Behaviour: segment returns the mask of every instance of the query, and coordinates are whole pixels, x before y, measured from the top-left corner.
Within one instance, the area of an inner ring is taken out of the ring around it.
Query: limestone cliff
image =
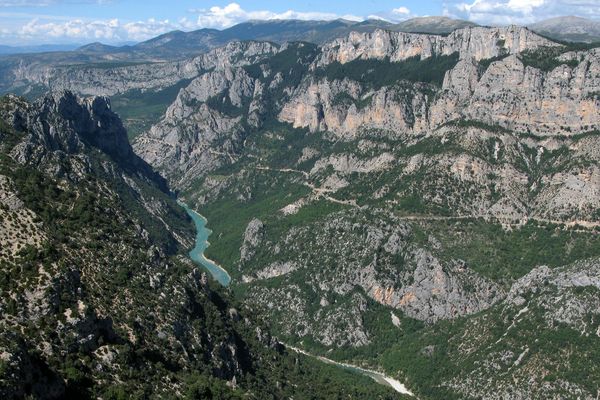
[[[417,57],[423,59],[436,56],[447,55],[458,52],[461,59],[473,59],[477,61],[507,54],[517,54],[523,51],[543,46],[557,46],[551,41],[543,38],[525,28],[517,26],[495,28],[471,27],[456,30],[446,36],[418,34],[380,30],[370,33],[353,32],[345,38],[337,39],[323,46],[322,53],[316,63],[317,68],[334,62],[345,63],[358,59],[388,59],[392,62],[402,61],[408,58]]]

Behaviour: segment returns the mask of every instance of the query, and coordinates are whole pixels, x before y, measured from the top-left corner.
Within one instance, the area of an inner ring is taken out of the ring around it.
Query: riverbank
[[[204,256],[204,252],[209,245],[208,238],[212,231],[206,227],[208,220],[203,216],[190,208],[185,203],[178,201],[192,219],[196,228],[196,238],[195,247],[188,253],[191,259],[206,268],[217,281],[223,286],[228,286],[231,281],[231,277],[225,269],[213,261]],[[293,351],[319,360],[323,362],[353,371],[369,377],[376,381],[377,383],[388,386],[403,395],[414,396],[402,383],[395,379],[378,372],[349,364],[337,362],[322,356],[313,355],[299,348],[285,344],[285,347]]]
[[[311,354],[299,348],[284,343],[285,347],[295,352],[311,357],[315,358],[323,362],[341,367],[346,369],[355,371],[362,374],[370,377],[379,383],[389,386],[399,393],[410,396],[415,397],[413,393],[407,389],[405,385],[393,378],[387,376],[379,372],[352,365],[350,364],[338,362],[325,357]]]

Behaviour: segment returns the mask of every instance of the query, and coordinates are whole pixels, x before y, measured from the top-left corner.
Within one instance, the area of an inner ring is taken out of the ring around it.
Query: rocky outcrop
[[[246,135],[242,123],[242,117],[253,97],[259,95],[259,84],[240,68],[226,68],[204,74],[195,79],[185,88],[181,90],[174,103],[170,105],[162,121],[151,128],[149,132],[138,139],[134,145],[137,153],[145,160],[163,172],[178,187],[191,183],[195,178],[231,160]]]
[[[444,266],[430,252],[418,248],[411,257],[416,266],[412,274],[412,284],[402,287],[398,290],[393,287],[384,287],[377,284],[369,289],[369,294],[378,302],[400,309],[407,315],[417,319],[432,322],[442,319],[450,319],[460,316],[472,314],[486,309],[499,301],[503,297],[502,289],[494,283],[479,276],[461,263],[451,263]]]
[[[427,85],[405,85],[400,88],[385,88],[375,91],[370,91],[363,87],[360,83],[348,80],[338,81],[331,81],[325,80],[317,81],[307,80],[303,85],[296,89],[292,95],[291,100],[284,105],[278,117],[280,121],[288,122],[295,127],[309,128],[312,132],[319,131],[330,131],[346,137],[357,135],[361,130],[380,129],[392,132],[404,132],[421,131],[428,127],[427,112],[428,102]]]
[[[258,219],[254,218],[248,224],[245,231],[242,245],[240,249],[241,259],[242,263],[248,260],[254,256],[255,252],[261,241],[263,237],[264,233],[264,226],[263,222]]]
[[[462,59],[446,75],[440,91],[431,85],[403,83],[373,91],[358,82],[348,81],[308,80],[294,92],[290,101],[284,105],[279,115],[280,120],[315,131],[330,131],[347,137],[369,129],[378,129],[397,133],[421,133],[433,130],[451,121],[465,119],[480,121],[489,125],[498,125],[511,130],[550,136],[561,136],[584,132],[600,128],[600,104],[595,96],[600,90],[600,53],[597,49],[572,56],[581,61],[572,66],[563,64],[550,71],[544,71],[524,64],[516,54],[492,63],[483,73],[475,59]]]
[[[308,80],[294,92],[290,101],[284,105],[279,115],[279,120],[314,131],[329,131],[347,137],[369,129],[378,129],[397,133],[421,133],[433,130],[451,121],[465,119],[480,121],[489,125],[498,125],[511,130],[550,136],[570,135],[600,128],[600,104],[595,96],[600,89],[600,52],[593,50],[577,56],[583,60],[573,67],[563,64],[550,71],[545,71],[524,65],[517,55],[493,63],[483,74],[477,63],[472,60],[462,60],[452,69],[447,72],[440,91],[430,86],[407,83],[372,91],[353,81]],[[434,97],[427,93],[438,92]]]
[[[511,56],[492,64],[479,79],[475,65],[465,62],[460,63],[446,75],[440,98],[432,107],[430,120],[433,127],[452,119],[463,118],[480,121],[492,125],[499,125],[512,130],[552,136],[566,135],[600,128],[599,120],[600,104],[594,96],[600,89],[600,52],[596,49],[574,56],[580,60],[574,68],[564,64],[546,72],[523,64],[518,56]]]

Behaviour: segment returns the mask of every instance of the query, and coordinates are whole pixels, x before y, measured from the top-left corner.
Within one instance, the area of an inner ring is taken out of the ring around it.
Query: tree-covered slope
[[[393,391],[366,378],[288,351],[256,319],[252,309],[235,302],[219,289],[184,254],[193,241],[192,225],[184,210],[176,204],[163,179],[132,152],[124,129],[105,98],[80,99],[69,93],[50,94],[34,104],[13,96],[0,99],[0,392],[2,398],[210,398],[221,399],[254,398],[399,398]]]

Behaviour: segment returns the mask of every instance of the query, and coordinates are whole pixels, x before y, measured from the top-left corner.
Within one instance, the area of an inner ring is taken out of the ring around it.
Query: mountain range
[[[0,392],[5,398],[67,396],[117,398],[136,393],[141,397],[246,398],[595,399],[600,385],[600,50],[597,43],[565,42],[520,26],[486,27],[438,18],[406,22],[401,30],[377,20],[363,23],[278,21],[237,25],[224,37],[218,30],[167,34],[124,50],[94,44],[75,52],[2,58],[0,88],[9,94],[0,101],[0,215],[3,219],[1,262]],[[193,241],[193,227],[176,199],[203,214],[212,233],[205,256],[228,271],[230,286],[220,287],[185,255]],[[400,393],[347,370],[326,364],[304,353],[382,372],[407,386],[411,393]]]
[[[370,32],[376,29],[383,29],[400,32],[418,33],[447,34],[457,29],[478,25],[469,21],[433,16],[413,18],[397,23],[388,22],[383,20],[367,20],[358,22],[341,19],[329,21],[281,20],[264,21],[260,20],[244,22],[223,30],[211,29],[202,29],[188,32],[172,31],[140,43],[117,46],[98,43],[91,43],[83,46],[71,45],[49,45],[16,47],[8,46],[0,46],[0,54],[43,53],[49,52],[58,53],[75,51],[71,58],[64,54],[55,54],[56,59],[65,59],[71,62],[77,60],[77,55],[84,60],[98,59],[109,60],[170,60],[180,58],[187,58],[226,44],[231,41],[250,40],[273,41],[279,43],[290,41],[305,41],[321,44],[335,38],[342,37],[352,31]],[[554,39],[579,42],[591,42],[600,40],[600,22],[579,17],[556,17],[527,26],[532,30]]]

